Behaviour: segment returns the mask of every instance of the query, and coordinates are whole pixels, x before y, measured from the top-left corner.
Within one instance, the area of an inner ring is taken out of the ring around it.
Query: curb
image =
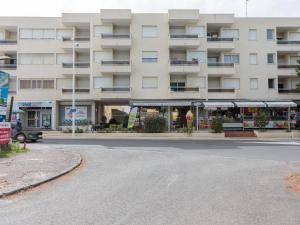
[[[81,155],[80,154],[76,154],[80,157],[78,157],[78,161],[73,165],[69,168],[60,173],[49,178],[32,184],[21,187],[5,193],[1,193],[0,195],[0,199],[3,198],[16,194],[23,191],[27,191],[28,190],[39,186],[54,180],[63,176],[71,172],[75,169],[79,167],[82,163],[83,160]]]

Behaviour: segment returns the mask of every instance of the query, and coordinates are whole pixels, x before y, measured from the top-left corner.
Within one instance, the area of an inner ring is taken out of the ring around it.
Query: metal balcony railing
[[[79,37],[75,37],[74,41],[80,42],[83,41],[90,41],[90,37],[88,36],[77,36]],[[62,37],[62,40],[65,41],[73,41],[73,38],[71,37]]]
[[[17,68],[17,64],[0,64],[0,69],[16,69]]]
[[[101,64],[104,65],[130,65],[130,61],[128,60],[116,60],[104,61],[105,60],[101,61]]]
[[[234,67],[234,63],[230,63],[218,62],[209,62],[208,65],[208,67]]]
[[[101,34],[101,38],[106,39],[128,39],[130,38],[130,34]]]
[[[292,45],[296,44],[300,44],[300,39],[299,41],[295,41],[283,40],[277,40],[277,44],[294,44]]]
[[[184,66],[197,65],[199,64],[198,60],[190,60],[192,61],[184,60],[170,60],[170,64],[173,65]]]
[[[17,40],[0,40],[0,44],[17,44]]]
[[[209,42],[233,42],[234,40],[234,38],[228,38],[214,37],[208,37],[207,40]]]
[[[300,89],[278,89],[278,93],[288,93],[286,94],[291,93],[300,93]]]
[[[227,88],[229,89],[223,88],[210,88],[209,87],[208,92],[214,92],[229,93],[234,93],[235,91],[235,89]]]
[[[173,87],[171,86],[170,88],[171,92],[198,92],[199,90],[199,88],[197,87]]]
[[[90,89],[86,88],[76,88],[75,91],[75,93],[89,93],[90,91]],[[71,88],[62,88],[62,92],[65,93],[72,93],[73,91],[73,89]]]
[[[280,65],[278,65],[278,68],[281,69],[295,69],[299,67],[299,65],[284,64]]]
[[[88,68],[90,67],[90,63],[88,62],[75,62],[75,68]],[[65,68],[73,68],[73,63],[62,63],[62,67]]]
[[[170,38],[173,39],[197,39],[198,37],[198,35],[188,34],[170,34]]]
[[[128,87],[102,87],[101,90],[103,92],[130,92],[130,89],[132,88]]]

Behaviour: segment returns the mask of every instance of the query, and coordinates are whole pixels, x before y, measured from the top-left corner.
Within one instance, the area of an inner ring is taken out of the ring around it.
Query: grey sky
[[[60,16],[61,12],[91,12],[98,13],[101,8],[129,8],[133,10],[133,12],[167,12],[168,9],[185,8],[183,9],[194,8],[198,8],[203,13],[234,13],[238,16],[245,16],[245,0],[1,0],[2,2],[0,9],[0,16]],[[300,0],[249,0],[249,16],[253,16],[264,17],[268,16],[279,17],[300,17]]]

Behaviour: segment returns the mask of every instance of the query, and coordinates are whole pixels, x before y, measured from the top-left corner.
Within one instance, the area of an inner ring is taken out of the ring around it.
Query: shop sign
[[[8,88],[9,90],[8,82],[9,84],[9,74],[2,71],[0,71],[0,104],[5,105],[7,104],[8,92],[9,92]]]
[[[10,142],[11,130],[11,124],[8,122],[0,122],[0,144],[8,144]]]
[[[32,107],[43,108],[48,108],[52,107],[52,102],[50,101],[19,101],[15,103],[17,104],[16,105],[20,108],[28,108]]]
[[[128,125],[128,129],[132,129],[134,126],[138,110],[138,107],[133,107],[135,108],[132,108],[129,114]]]
[[[82,120],[87,120],[87,107],[85,106],[79,106],[75,107],[75,120],[79,121]],[[72,106],[66,106],[65,109],[65,121],[72,121],[72,115],[74,110],[73,110]]]
[[[280,129],[287,128],[288,126],[288,121],[269,121],[267,125],[266,124],[266,128],[270,129],[277,128],[275,129]],[[244,128],[257,128],[257,126],[255,122],[256,121],[244,121],[243,124]]]

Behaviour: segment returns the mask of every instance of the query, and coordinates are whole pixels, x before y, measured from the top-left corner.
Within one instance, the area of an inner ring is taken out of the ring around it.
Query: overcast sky
[[[246,0],[1,0],[0,16],[60,16],[62,12],[89,12],[98,13],[101,8],[125,8],[132,9],[133,12],[165,12],[169,9],[184,8],[182,9],[195,8],[200,9],[200,13],[234,13],[238,16],[245,16],[245,4]],[[253,16],[264,17],[268,16],[277,17],[300,17],[300,0],[249,0],[248,15]]]

